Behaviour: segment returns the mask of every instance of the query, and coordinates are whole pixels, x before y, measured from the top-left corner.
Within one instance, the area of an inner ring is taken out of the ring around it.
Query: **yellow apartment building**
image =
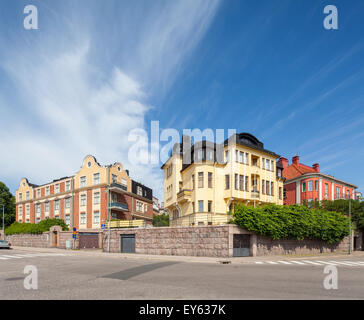
[[[184,136],[182,143],[175,145],[170,157],[162,167],[164,171],[164,193],[165,207],[169,213],[171,226],[213,225],[226,223],[231,219],[227,212],[233,212],[236,204],[244,204],[250,206],[256,206],[273,203],[278,204],[283,204],[283,185],[282,166],[276,161],[280,156],[273,152],[265,149],[263,143],[249,133],[240,133],[232,136],[221,144],[217,144],[207,141],[200,141],[191,146],[189,137]]]

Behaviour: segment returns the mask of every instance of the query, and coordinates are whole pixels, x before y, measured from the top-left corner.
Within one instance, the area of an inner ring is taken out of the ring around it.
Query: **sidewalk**
[[[269,256],[245,257],[209,257],[187,256],[156,255],[119,253],[112,253],[102,252],[101,249],[77,250],[72,250],[53,248],[47,248],[25,247],[14,246],[12,248],[16,250],[36,252],[54,252],[58,253],[61,252],[76,256],[89,256],[110,258],[127,259],[157,260],[204,263],[214,263],[249,264],[253,264],[257,261],[267,261],[292,260],[309,259],[335,258],[342,257],[364,257],[364,251],[355,251],[350,255],[343,253],[334,253],[311,255],[291,255]]]

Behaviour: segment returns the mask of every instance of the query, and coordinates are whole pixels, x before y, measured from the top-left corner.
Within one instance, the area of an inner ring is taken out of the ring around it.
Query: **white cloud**
[[[157,6],[149,12],[144,12],[137,29],[134,33],[128,24],[133,25],[137,17],[130,16],[129,21],[123,20],[119,37],[111,36],[101,43],[100,38],[106,34],[94,34],[90,25],[85,25],[80,17],[85,11],[74,12],[67,18],[72,29],[51,27],[50,34],[45,34],[32,46],[24,45],[27,50],[18,43],[11,46],[1,43],[0,68],[4,71],[3,78],[13,88],[11,94],[5,91],[5,86],[0,85],[0,113],[3,123],[0,154],[1,179],[11,185],[13,192],[22,176],[28,177],[31,182],[40,184],[59,177],[73,174],[78,170],[85,155],[93,153],[102,165],[120,161],[130,172],[132,177],[152,187],[157,196],[162,197],[163,184],[160,166],[139,166],[128,162],[128,151],[131,143],[127,140],[130,129],[146,127],[145,118],[147,112],[153,109],[148,103],[148,96],[171,86],[183,61],[198,43],[209,25],[218,7],[218,1],[195,1],[170,2],[165,7]],[[88,15],[87,23],[93,23],[92,14],[106,29],[112,17],[105,16],[103,20],[92,11]],[[133,45],[122,45],[130,43],[132,38]],[[113,21],[114,28],[118,21]],[[145,89],[154,88],[152,92]]]

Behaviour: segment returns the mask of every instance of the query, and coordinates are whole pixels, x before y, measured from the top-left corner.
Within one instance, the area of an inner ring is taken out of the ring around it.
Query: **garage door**
[[[98,233],[80,233],[79,236],[79,245],[80,249],[94,249],[99,248],[99,240]]]
[[[250,235],[240,234],[234,234],[233,237],[233,256],[238,257],[250,256]]]
[[[121,252],[124,253],[135,253],[135,234],[122,234],[121,237]]]

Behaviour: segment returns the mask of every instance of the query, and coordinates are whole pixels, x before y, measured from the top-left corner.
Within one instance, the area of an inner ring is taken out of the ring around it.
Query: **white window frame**
[[[94,199],[93,204],[98,205],[96,204],[100,204],[100,192],[94,192]]]
[[[80,186],[81,188],[86,187],[86,181],[87,183],[86,176],[82,176],[81,178],[80,176]]]
[[[98,211],[94,211],[93,214],[93,224],[100,224],[100,211],[96,210]],[[95,218],[98,217],[97,221],[96,222]],[[97,212],[97,216],[95,215]]]
[[[87,195],[85,194],[81,194],[80,197],[80,206],[86,206],[87,202]]]
[[[96,185],[100,184],[100,173],[94,173],[93,176],[93,184]]]

